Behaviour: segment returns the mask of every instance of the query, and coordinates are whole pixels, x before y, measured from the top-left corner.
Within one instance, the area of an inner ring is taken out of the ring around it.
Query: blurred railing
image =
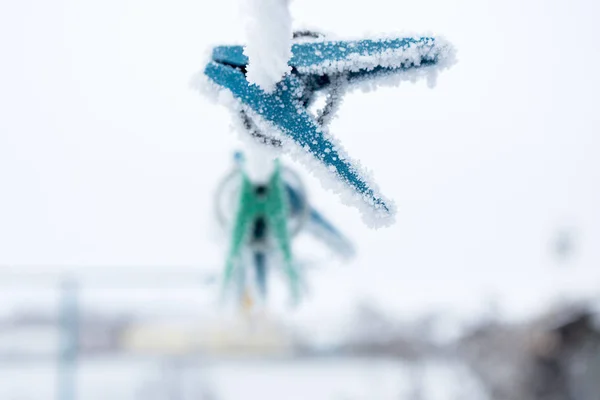
[[[160,338],[156,339],[157,348],[135,349],[131,340],[126,340],[136,328],[167,316],[186,315],[188,321],[198,320],[193,313],[215,299],[210,288],[215,279],[216,272],[189,267],[164,268],[120,267],[1,267],[0,272],[0,298],[2,302],[0,317],[0,334],[5,345],[0,347],[0,367],[6,370],[0,377],[0,399],[23,395],[18,393],[2,393],[2,382],[19,387],[28,386],[21,391],[38,394],[40,399],[78,400],[80,371],[94,364],[99,368],[97,374],[106,375],[108,370],[129,365],[133,370],[144,364],[146,369],[161,369],[161,377],[171,376],[170,380],[179,380],[176,376],[198,368],[202,361],[201,352],[189,346],[185,350],[181,344],[161,345]],[[174,395],[176,385],[171,385],[167,399],[184,399],[183,395]],[[145,394],[142,398],[157,398],[160,391],[155,387],[152,393]],[[42,379],[30,379],[34,370],[41,371]],[[54,385],[55,395],[47,392]],[[23,386],[14,380],[24,379]],[[150,376],[136,378],[149,381]],[[164,335],[162,339],[168,341],[168,335]],[[33,390],[36,385],[45,386]]]

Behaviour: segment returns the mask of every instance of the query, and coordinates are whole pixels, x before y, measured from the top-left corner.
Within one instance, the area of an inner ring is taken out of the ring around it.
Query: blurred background
[[[423,82],[348,94],[330,128],[350,153],[372,171],[383,192],[398,203],[397,223],[390,228],[369,230],[355,209],[344,206],[301,166],[284,159],[303,178],[311,199],[355,244],[358,255],[349,263],[340,262],[302,236],[294,244],[295,256],[305,264],[308,295],[293,309],[277,291],[261,312],[241,313],[220,303],[219,281],[228,243],[215,229],[213,199],[218,184],[232,166],[232,152],[242,147],[227,110],[210,102],[188,87],[191,77],[203,68],[208,48],[216,44],[245,43],[241,0],[103,0],[3,0],[0,4],[0,400],[58,399],[189,400],[221,399],[600,400],[600,337],[597,312],[600,306],[600,115],[597,111],[600,90],[599,5],[591,0],[470,0],[372,1],[296,0],[290,3],[296,27],[315,29],[343,39],[401,32],[441,33],[458,48],[458,64],[441,74],[433,90]]]

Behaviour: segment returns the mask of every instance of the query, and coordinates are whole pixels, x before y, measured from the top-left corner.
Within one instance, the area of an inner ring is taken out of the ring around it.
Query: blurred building
[[[493,400],[597,400],[600,395],[600,331],[597,325],[596,315],[587,308],[575,307],[553,312],[535,321],[518,324],[489,323],[479,327],[463,338],[459,346],[459,352],[468,362],[474,372],[486,386]]]
[[[249,319],[239,318],[232,319],[216,318],[198,321],[148,321],[129,326],[123,333],[121,345],[124,351],[149,354],[155,353],[168,354],[200,354],[212,356],[259,355],[284,355],[293,353],[295,348],[295,342],[291,333],[285,326],[263,315]]]

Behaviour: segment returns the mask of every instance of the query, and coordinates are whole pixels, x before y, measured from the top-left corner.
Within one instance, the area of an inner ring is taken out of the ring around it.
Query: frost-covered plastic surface
[[[326,74],[338,72],[350,72],[371,71],[378,68],[405,68],[436,64],[444,67],[453,61],[454,52],[450,44],[440,37],[409,37],[405,38],[391,38],[356,40],[335,40],[331,41],[323,40],[318,40],[296,43],[291,46],[291,57],[288,65],[295,68],[301,73],[320,74]],[[214,48],[212,57],[213,61],[242,67],[249,65],[248,51],[242,46],[219,46]]]
[[[342,80],[344,87],[359,83],[372,82],[374,78],[395,77],[390,81],[415,80],[421,76],[435,77],[437,71],[451,65],[455,59],[453,49],[445,40],[433,37],[409,37],[342,41],[329,41],[319,40],[294,44],[289,64],[294,70],[280,81],[273,92],[269,93],[259,87],[248,82],[246,70],[249,60],[241,46],[219,46],[214,49],[211,60],[206,67],[204,73],[217,88],[226,89],[234,97],[219,95],[234,112],[250,115],[254,123],[263,131],[269,131],[273,135],[281,135],[281,148],[309,166],[321,178],[321,182],[341,195],[343,202],[356,206],[362,213],[366,223],[374,228],[392,224],[395,212],[394,204],[383,196],[374,182],[358,161],[350,158],[339,143],[324,126],[326,122],[322,115],[316,118],[308,111],[316,91],[335,89],[335,95],[340,95],[342,89],[337,84]]]
[[[250,82],[259,86],[265,91],[270,92],[274,90],[276,83],[280,81],[282,77],[290,71],[288,64],[291,54],[292,28],[292,20],[289,10],[289,0],[246,0],[244,13],[247,18],[246,22],[248,39],[248,43],[243,52],[249,58],[247,78]]]

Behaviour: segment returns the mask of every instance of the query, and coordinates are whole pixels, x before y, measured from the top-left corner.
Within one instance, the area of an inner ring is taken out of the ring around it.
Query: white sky
[[[390,308],[407,312],[432,308],[472,312],[484,309],[490,297],[511,313],[540,307],[557,294],[598,292],[600,286],[600,115],[597,109],[600,90],[599,6],[593,0],[469,0],[371,1],[294,0],[291,11],[298,25],[352,37],[401,31],[433,32],[444,35],[458,47],[459,65],[440,75],[437,87],[431,90],[423,83],[348,95],[331,130],[343,140],[350,154],[372,170],[385,195],[395,199],[399,207],[398,221],[394,227],[373,231],[363,225],[356,210],[343,206],[312,177],[306,178],[315,202],[356,241],[360,255],[352,264],[311,274],[313,296],[298,314],[301,318],[338,312],[360,298],[373,298]],[[216,185],[229,168],[232,151],[239,143],[229,127],[228,113],[188,88],[191,75],[203,68],[204,51],[215,43],[245,42],[238,0],[114,0],[92,1],[5,0],[0,3],[0,265],[221,265],[225,250],[211,235],[212,197]],[[576,256],[563,266],[552,259],[551,240],[563,226],[577,230]]]

